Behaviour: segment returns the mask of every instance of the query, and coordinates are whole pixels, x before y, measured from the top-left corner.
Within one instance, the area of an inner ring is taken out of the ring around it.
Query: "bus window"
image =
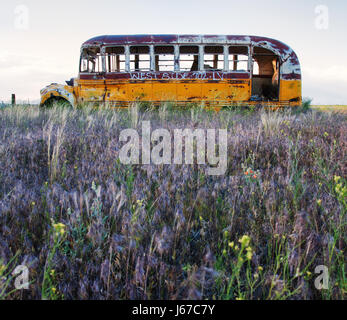
[[[125,51],[124,47],[120,46],[115,46],[117,47],[107,47],[106,50],[106,68],[107,72],[125,72],[125,66],[126,60],[125,55]]]
[[[199,47],[197,46],[181,46],[180,49],[180,56],[179,60],[180,64],[180,71],[198,71],[199,69]]]
[[[241,71],[247,72],[249,71],[248,62],[248,47],[244,46],[232,46],[230,47],[229,48],[229,53],[228,57],[229,63],[229,70],[234,72]]]
[[[99,73],[103,71],[102,68],[102,61],[100,53],[100,48],[87,48],[89,49],[84,49],[82,53],[81,58],[80,72],[83,73]]]
[[[150,54],[149,47],[147,46],[131,46],[130,51],[130,72],[139,71],[150,71]]]
[[[174,51],[174,47],[172,46],[157,46],[154,48],[155,58],[155,70],[158,71],[174,71],[175,60]]]
[[[224,66],[224,48],[221,46],[205,46],[204,51],[204,70],[223,70]]]
[[[255,58],[251,59],[253,60],[253,70],[252,74],[255,75],[259,75],[259,67],[258,63],[253,59]]]

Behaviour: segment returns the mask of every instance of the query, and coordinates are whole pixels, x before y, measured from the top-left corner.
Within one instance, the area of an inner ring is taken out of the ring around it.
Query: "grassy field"
[[[347,290],[346,263],[347,129],[347,115],[343,113],[325,113],[315,110],[305,113],[286,111],[232,111],[210,112],[197,107],[182,111],[163,104],[159,110],[142,110],[136,104],[128,110],[65,109],[58,106],[44,111],[34,107],[19,106],[0,109],[0,299],[316,299],[345,299]],[[123,165],[117,156],[124,142],[119,141],[120,130],[128,128],[140,129],[142,120],[149,120],[153,129],[164,128],[171,132],[177,128],[215,128],[228,130],[228,169],[223,176],[207,176],[204,165]],[[30,290],[14,290],[14,276],[10,275],[17,265],[29,266]],[[315,284],[319,274],[315,274],[316,266],[327,266],[329,280],[327,289],[319,290]]]
[[[347,106],[343,105],[314,105],[310,107],[314,110],[316,110],[326,112],[334,112],[343,113],[347,113]]]

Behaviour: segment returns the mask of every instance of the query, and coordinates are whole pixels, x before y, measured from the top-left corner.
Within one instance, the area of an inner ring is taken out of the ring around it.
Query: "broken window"
[[[278,73],[278,68],[277,64],[278,58],[274,53],[264,48],[259,47],[255,47],[253,50],[253,65],[258,65],[258,73],[255,69],[253,73],[253,74],[257,74],[254,72],[256,72],[261,76],[272,76],[277,73]]]
[[[158,71],[174,71],[175,59],[174,51],[174,47],[172,46],[157,46],[154,48],[155,60],[155,70]]]
[[[180,66],[180,71],[198,71],[199,69],[199,47],[197,46],[181,46],[180,49],[180,56],[179,60]]]
[[[106,68],[107,72],[125,72],[126,61],[125,54],[125,48],[121,46],[118,46],[114,47],[107,47],[106,50]]]
[[[139,71],[150,71],[150,51],[148,46],[131,46],[130,49],[130,72]]]
[[[252,86],[252,95],[260,98],[263,100],[277,100],[279,96],[279,60],[278,56],[271,51],[267,49],[259,47],[253,47],[253,54],[252,58],[253,64],[252,79],[253,77]]]
[[[229,49],[228,62],[229,60],[229,70],[234,72],[241,71],[247,72],[249,71],[248,62],[249,59],[248,54],[248,47],[244,46],[230,46]]]
[[[82,51],[81,59],[80,72],[83,73],[99,73],[103,72],[102,62],[102,58],[100,52],[100,48],[87,48]]]
[[[224,48],[221,46],[205,46],[204,51],[204,70],[223,70],[224,66]]]

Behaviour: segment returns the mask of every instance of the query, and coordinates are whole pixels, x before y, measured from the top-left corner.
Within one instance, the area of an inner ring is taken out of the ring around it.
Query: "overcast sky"
[[[40,89],[53,82],[61,83],[77,75],[81,43],[95,35],[112,34],[221,34],[257,35],[270,37],[283,41],[294,49],[299,57],[303,74],[303,96],[312,98],[314,104],[347,104],[347,43],[346,39],[347,23],[347,0],[341,0],[220,0],[216,1],[194,0],[132,0],[128,1],[108,0],[61,0],[57,1],[37,0],[0,0],[0,101],[8,101],[12,93],[16,93],[19,100],[38,101]]]

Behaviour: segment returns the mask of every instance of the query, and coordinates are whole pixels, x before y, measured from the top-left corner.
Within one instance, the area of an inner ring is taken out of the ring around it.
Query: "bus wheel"
[[[46,109],[48,109],[54,107],[54,106],[66,108],[72,108],[72,106],[70,102],[63,98],[57,97],[51,97],[53,98],[49,98],[43,105],[40,106]]]

